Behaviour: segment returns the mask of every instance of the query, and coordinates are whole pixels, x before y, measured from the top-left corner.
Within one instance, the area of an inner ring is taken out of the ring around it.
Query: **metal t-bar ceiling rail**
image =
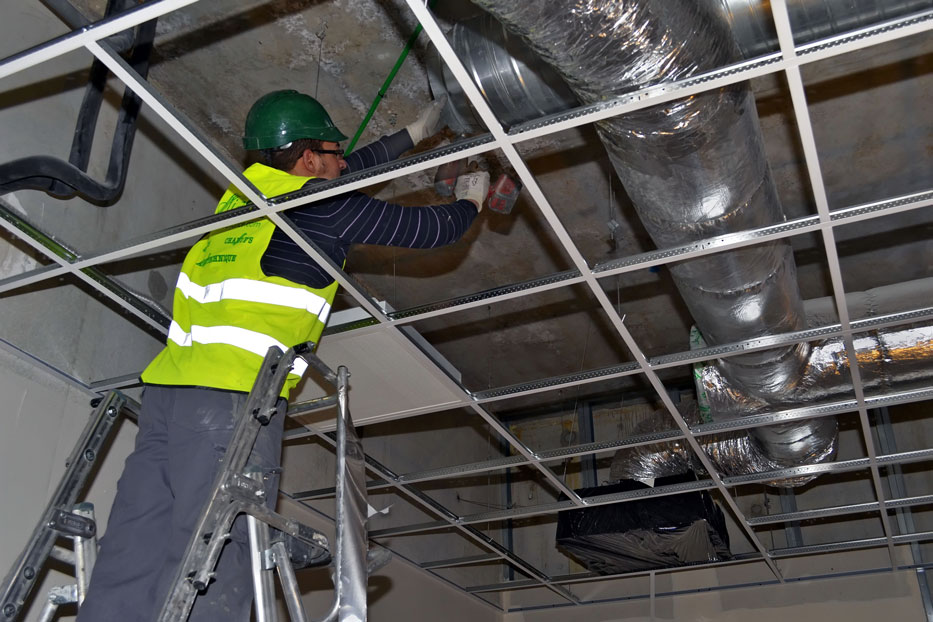
[[[77,30],[91,25],[91,22],[68,0],[39,0],[44,5],[58,17],[72,30]],[[128,30],[110,37],[105,42],[118,52],[123,52],[133,45],[133,33]]]
[[[888,200],[832,211],[832,224],[821,224],[818,216],[805,217],[757,229],[702,240],[682,246],[647,252],[595,264],[592,271],[601,278],[645,269],[707,254],[713,249],[717,251],[734,249],[819,230],[828,226],[837,226],[871,217],[878,217],[933,205],[933,190]],[[570,270],[522,282],[515,283],[458,297],[389,312],[388,317],[396,322],[412,323],[518,297],[528,296],[561,287],[583,283],[584,279],[577,270]],[[333,334],[375,325],[376,321],[362,322],[328,328],[324,334]]]
[[[513,144],[509,143],[504,130],[428,10],[415,0],[406,0],[410,8],[415,14],[473,106],[494,137],[552,229],[577,270],[585,276],[586,283],[617,330],[674,420],[685,436],[696,457],[711,476],[725,501],[739,519],[742,528],[778,579],[782,580],[780,571],[753,529],[746,524],[745,517],[696,439],[691,434],[688,425],[677,410],[661,381],[653,370],[612,303],[590,271],[585,259],[575,245],[535,179]],[[478,405],[473,408],[482,416],[482,410]]]
[[[0,62],[0,79],[25,70],[94,42],[102,40],[187,5],[192,4],[199,0],[153,0],[112,17],[104,19],[9,57]]]
[[[170,315],[156,303],[122,285],[117,279],[110,277],[98,268],[93,266],[73,272],[75,276],[87,283],[102,294],[117,303],[122,310],[132,313],[163,334],[166,332],[171,322]],[[4,199],[0,196],[0,224],[9,232],[63,267],[68,267],[80,257],[78,253],[53,236],[42,231],[14,210]]]
[[[857,400],[845,399],[809,407],[797,408],[752,416],[738,420],[706,423],[693,426],[691,430],[697,437],[729,431],[746,429],[804,418],[822,417],[857,411]],[[576,457],[590,456],[643,445],[683,440],[683,434],[676,428],[612,441],[602,441],[536,452],[536,460],[546,463]],[[457,478],[526,465],[531,462],[523,456],[519,455],[402,474],[397,477],[400,483],[411,484]],[[873,398],[866,398],[866,407],[877,408],[933,399],[933,387],[896,392]],[[334,487],[291,493],[292,497],[299,500],[333,497],[335,493]],[[368,482],[369,489],[379,489],[392,485],[384,479]],[[287,439],[301,438],[317,432],[296,430],[286,435]],[[823,468],[838,469],[845,463],[834,462]],[[758,473],[738,477],[757,477]]]
[[[727,358],[741,353],[752,352],[780,345],[840,336],[845,334],[840,323],[802,330],[777,334],[670,354],[655,356],[648,359],[652,367],[657,370],[704,362],[714,358]],[[575,387],[640,374],[642,369],[635,363],[623,363],[594,369],[476,391],[471,391],[460,383],[462,388],[480,405],[516,397]],[[850,321],[850,325],[853,335],[882,328],[889,328],[933,320],[933,306]],[[95,381],[91,387],[118,388],[130,384],[139,373]],[[726,426],[720,430],[756,427],[737,420],[708,424],[712,426]],[[431,408],[432,412],[467,406],[471,401],[465,400]],[[904,393],[899,399],[899,403],[929,399],[921,394],[911,398],[909,393]],[[291,438],[309,435],[310,432],[293,431]],[[885,398],[877,396],[866,399],[874,401]],[[296,404],[296,414],[300,414],[300,404]],[[112,281],[113,287],[122,287],[116,281]],[[402,322],[392,322],[398,326]],[[361,331],[371,330],[364,327]]]
[[[114,132],[106,176],[103,181],[96,180],[87,173],[99,113],[108,76],[107,68],[96,59],[92,64],[88,83],[78,116],[68,162],[52,156],[33,156],[22,158],[0,165],[0,194],[26,189],[40,190],[62,199],[77,195],[101,206],[111,205],[118,199],[124,187],[141,104],[139,97],[129,88],[125,89]],[[130,64],[144,79],[148,72],[152,45],[156,30],[156,18],[138,26],[131,34]],[[105,16],[110,17],[135,4],[135,0],[108,0]]]
[[[892,538],[893,534],[888,515],[877,459],[877,454],[872,435],[865,402],[864,389],[853,339],[838,253],[833,227],[821,229],[838,315],[842,328],[853,388],[858,405],[858,411],[863,439],[870,462],[870,468],[875,492],[879,506],[879,515],[887,542],[892,568],[898,566]],[[802,146],[811,188],[821,222],[828,224],[831,220],[830,209],[820,166],[819,158],[799,65],[792,62],[797,58],[786,0],[774,0],[771,5],[782,54],[790,63],[785,69],[797,127]]]
[[[722,478],[722,482],[729,487],[748,484],[767,483],[771,481],[815,474],[851,472],[869,469],[871,465],[869,457],[836,462],[808,465]],[[587,507],[629,502],[649,498],[668,496],[685,492],[714,489],[718,486],[713,479],[703,479],[683,483],[587,497]],[[459,517],[458,522],[465,525],[554,514],[567,509],[573,509],[573,504],[568,501],[547,503],[478,513]],[[432,531],[446,527],[444,521],[432,521],[372,531],[370,536],[375,538]],[[877,456],[877,464],[909,464],[933,460],[933,449],[927,449]],[[820,509],[828,515],[834,515],[832,509]],[[908,503],[908,499],[900,499],[897,503]],[[751,527],[753,521],[747,521]]]
[[[607,101],[586,105],[567,112],[550,115],[523,123],[509,130],[509,140],[515,142],[552,135],[572,128],[586,125],[643,108],[694,95],[701,92],[726,86],[764,75],[783,71],[788,63],[779,51],[759,57],[735,63],[719,69],[674,82],[657,84]],[[798,57],[794,62],[800,64],[812,63],[889,41],[922,33],[929,30],[933,14],[931,9],[799,46]]]
[[[763,66],[761,59],[746,62],[761,65],[751,69],[737,70],[742,64],[718,70],[680,82],[653,86],[608,102],[583,107],[526,124],[509,134],[508,141],[515,143],[554,133],[712,88],[783,70],[785,63],[775,52]],[[0,77],[14,73],[116,32],[196,1],[192,0],[158,0],[113,19],[100,21],[79,34],[73,33],[0,61]],[[801,63],[814,61],[927,30],[933,15],[932,10],[799,47]],[[334,184],[322,185],[312,193],[296,194],[304,197],[277,204],[275,208],[261,207],[262,213],[276,212],[316,199],[323,199],[343,191],[361,188],[370,183],[376,183],[492,149],[497,145],[486,140],[486,148],[468,147],[458,154],[454,148],[431,152],[438,157],[407,158],[415,165],[377,167],[373,170],[385,170],[384,174],[353,174]],[[87,255],[84,260],[90,264],[111,261],[259,216],[229,214],[223,219],[209,221],[206,226],[202,219],[142,238],[137,243],[120,245],[116,250]],[[155,111],[210,163],[233,182],[238,178],[248,188],[252,187],[223,161],[222,157],[193,132],[191,124],[165,104]],[[22,276],[0,281],[0,292],[61,275],[65,270],[44,268]],[[131,88],[138,93],[148,91],[148,85],[132,80]],[[158,94],[151,92],[150,97],[160,100]],[[652,265],[646,257],[645,266]],[[575,279],[567,284],[583,281]]]

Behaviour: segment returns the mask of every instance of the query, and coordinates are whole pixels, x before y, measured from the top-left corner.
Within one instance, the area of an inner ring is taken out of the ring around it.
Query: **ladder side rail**
[[[271,411],[268,405],[270,401],[273,408],[288,370],[288,365],[279,366],[283,354],[274,347],[269,349],[256,380],[238,420],[212,488],[213,493],[206,503],[174,577],[160,613],[159,622],[183,622],[189,614],[198,591],[207,587],[234,518],[241,508],[231,504],[231,493],[238,486],[254,492],[256,483],[240,473],[245,466],[261,425],[259,417],[268,416]],[[223,527],[224,533],[215,533],[211,525]],[[272,382],[281,375],[281,381],[277,386]]]
[[[334,580],[337,591],[338,621],[366,621],[367,601],[366,594],[368,578],[367,565],[367,499],[364,454],[360,440],[353,425],[348,406],[348,369],[344,366],[339,366],[337,374],[338,407],[337,438],[337,506],[335,575]]]
[[[301,598],[301,594],[289,556],[284,543],[280,541],[274,544],[271,549],[274,563],[279,577],[290,620],[303,622],[307,621],[308,617]]]
[[[198,591],[207,587],[224,544],[237,514],[245,511],[250,513],[258,507],[256,501],[262,498],[262,485],[243,473],[260,427],[275,415],[279,395],[297,353],[309,352],[309,348],[305,343],[283,352],[274,347],[269,349],[236,426],[212,488],[213,492],[204,507],[163,604],[158,620],[162,622],[184,622],[190,612]],[[237,502],[238,495],[246,495],[247,501]]]
[[[82,536],[74,536],[74,568],[76,580],[77,604],[79,608],[84,602],[97,555],[97,537],[96,533],[88,537]],[[94,509],[92,503],[80,503],[74,506],[74,514],[95,521]]]
[[[58,605],[50,596],[42,609],[38,618],[38,622],[53,622],[54,619],[57,613]]]
[[[253,584],[255,618],[256,622],[275,622],[277,617],[275,611],[275,590],[273,572],[273,566],[268,563],[268,557],[271,545],[269,526],[248,513],[247,522],[250,547],[250,556]],[[263,475],[259,468],[250,468],[247,475],[261,484]]]
[[[337,416],[336,449],[337,458],[336,479],[336,512],[335,523],[336,533],[333,557],[333,580],[335,588],[335,596],[332,606],[325,615],[313,622],[354,621],[361,622],[366,620],[367,556],[367,512],[364,456],[361,443],[355,430],[348,408],[348,372],[346,366],[339,366],[336,376],[338,412]]]
[[[257,622],[276,622],[277,617],[275,611],[275,592],[273,568],[267,566],[270,547],[269,526],[252,516],[247,515],[253,582],[255,618]]]
[[[40,570],[50,554],[59,534],[52,526],[59,512],[71,512],[78,495],[84,488],[88,476],[95,465],[99,452],[110,436],[125,399],[122,395],[111,391],[96,407],[68,459],[65,472],[43,513],[26,546],[3,581],[0,608],[4,621],[11,622],[17,618],[34,585]]]

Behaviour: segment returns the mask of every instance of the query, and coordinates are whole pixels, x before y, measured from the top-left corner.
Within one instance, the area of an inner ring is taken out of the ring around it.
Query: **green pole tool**
[[[387,91],[415,43],[420,33],[423,29],[422,25],[419,23],[414,30],[397,60],[394,66],[387,77],[358,129],[345,150],[346,155],[350,154],[370,121],[377,107],[385,96]],[[431,0],[428,4],[429,8],[433,8],[438,0]]]

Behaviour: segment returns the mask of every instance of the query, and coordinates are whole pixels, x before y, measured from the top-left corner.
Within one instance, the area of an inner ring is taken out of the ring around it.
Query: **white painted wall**
[[[657,600],[653,618],[648,600],[505,614],[502,622],[642,622],[669,620],[684,621],[753,622],[877,622],[881,620],[904,622],[922,622],[926,620],[915,575],[908,572],[816,581],[810,583],[750,588],[725,592],[687,595]]]
[[[2,350],[0,352],[0,442],[0,526],[0,575],[5,576],[30,537],[65,469],[65,463],[88,420],[91,410],[89,402],[91,396]],[[123,421],[115,432],[112,445],[103,457],[99,469],[84,499],[94,503],[98,519],[98,530],[102,533],[105,529],[117,481],[127,454],[131,451],[137,427],[132,422]],[[75,583],[60,572],[49,572],[34,592],[35,596],[27,620],[36,620],[50,586]]]
[[[648,576],[577,584],[569,588],[582,600],[605,601],[601,604],[512,612],[504,615],[503,622],[645,622],[651,621],[782,622],[863,622],[886,620],[904,622],[926,622],[916,573],[907,571],[833,578],[815,578],[842,572],[850,566],[884,569],[890,562],[886,549],[880,548],[843,553],[815,555],[776,562],[787,582],[783,585],[775,584],[773,575],[762,561],[705,569],[681,570],[656,575],[655,591],[659,595],[682,592],[675,597],[663,596],[656,599],[653,606],[649,599],[623,600],[628,597],[650,593]],[[511,609],[533,606],[532,599],[518,590],[506,596]],[[899,564],[909,563],[908,550],[904,547],[896,547]],[[691,592],[718,585],[725,586],[748,586],[709,592]]]
[[[433,621],[456,622],[499,622],[502,616],[496,609],[399,559],[395,559],[370,578],[368,594],[368,622]],[[333,593],[328,571],[324,569],[306,569],[298,572],[297,576],[303,595],[303,601],[310,618],[320,618],[332,601]],[[297,503],[282,499],[278,510],[324,532],[329,538],[333,537],[333,525],[316,513]]]
[[[125,191],[115,204],[104,208],[79,199],[59,200],[36,190],[23,190],[3,196],[4,201],[37,226],[80,253],[88,253],[211,213],[225,183],[144,105],[132,152]],[[75,278],[49,280],[5,294],[0,320],[0,337],[86,382],[139,372],[165,343],[156,330],[143,331],[141,321],[88,294],[87,286],[78,286]],[[0,81],[0,163],[41,154],[67,160],[92,57],[81,49]],[[15,54],[67,32],[63,25],[37,0],[25,0],[5,6],[0,26],[0,58]],[[104,271],[117,276],[123,283],[168,305],[182,255],[164,250],[104,267]],[[97,180],[104,179],[123,85],[113,79],[102,104],[88,173]],[[49,262],[5,234],[0,235],[0,279]],[[191,245],[188,239],[177,246]]]

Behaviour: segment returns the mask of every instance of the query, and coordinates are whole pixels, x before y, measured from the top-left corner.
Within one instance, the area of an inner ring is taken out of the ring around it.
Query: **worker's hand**
[[[436,100],[423,110],[416,121],[407,126],[412,142],[416,145],[426,138],[434,134],[440,119],[441,113],[447,102],[447,96],[443,95],[440,99]]]
[[[454,194],[458,200],[468,200],[474,203],[478,212],[482,210],[484,200],[487,198],[490,180],[488,172],[484,171],[461,174],[456,182]]]

